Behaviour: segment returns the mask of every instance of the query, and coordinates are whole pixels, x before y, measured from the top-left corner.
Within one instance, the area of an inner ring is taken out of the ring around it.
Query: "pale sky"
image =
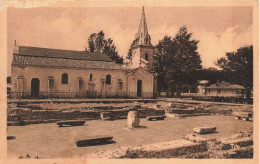
[[[112,38],[116,46],[120,56],[126,56],[131,43],[138,29],[139,22],[141,17],[142,7],[134,7],[136,8],[128,7],[123,8],[119,7],[87,8],[39,8],[27,9],[9,8],[7,17],[8,39],[8,73],[10,76],[10,67],[14,43],[15,39],[18,45],[48,48],[76,50],[84,50],[84,47],[87,46],[87,40],[90,34],[96,32],[103,30],[106,38]],[[145,11],[148,30],[152,40],[152,44],[155,45],[166,35],[174,37],[177,33],[178,29],[183,25],[187,26],[189,32],[193,32],[193,39],[200,40],[198,47],[198,51],[201,56],[203,68],[215,67],[214,62],[219,58],[225,56],[225,52],[234,51],[240,47],[245,45],[249,45],[253,43],[252,7],[145,7]]]

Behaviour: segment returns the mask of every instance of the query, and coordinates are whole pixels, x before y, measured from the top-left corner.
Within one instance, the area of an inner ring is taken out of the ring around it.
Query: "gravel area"
[[[112,150],[124,145],[129,145],[133,146],[164,142],[181,139],[186,135],[192,133],[194,127],[207,126],[216,126],[217,128],[216,133],[201,136],[205,138],[214,138],[218,139],[231,136],[242,131],[246,131],[253,127],[252,122],[248,122],[241,120],[237,120],[232,116],[214,115],[216,116],[209,116],[189,117],[181,119],[171,118],[167,118],[163,121],[148,121],[145,119],[141,119],[140,124],[143,128],[137,128],[133,130],[126,130],[125,127],[127,122],[126,118],[122,120],[108,121],[95,120],[86,122],[85,126],[59,128],[55,123],[41,124],[35,124],[24,126],[12,126],[8,127],[8,136],[15,136],[17,139],[8,140],[8,157],[13,158],[18,158],[19,156],[28,154],[33,157],[37,156],[40,158],[57,158],[87,156],[87,154],[92,154],[98,151],[107,150]],[[93,135],[113,135],[113,140],[117,143],[84,147],[77,147],[73,138],[88,136],[92,136]]]

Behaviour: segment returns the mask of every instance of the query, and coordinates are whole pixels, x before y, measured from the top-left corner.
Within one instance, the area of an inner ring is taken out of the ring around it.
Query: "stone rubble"
[[[251,128],[249,131],[242,132],[238,134],[232,136],[228,138],[224,138],[220,140],[216,140],[215,138],[209,139],[204,138],[196,134],[189,134],[185,136],[183,140],[177,140],[166,142],[150,144],[146,145],[134,146],[121,146],[119,149],[107,151],[98,151],[88,157],[95,158],[107,158],[111,159],[120,158],[184,158],[209,159],[238,158],[253,158],[253,142],[252,140],[253,132]],[[223,147],[227,144],[234,145],[226,147],[223,151]]]

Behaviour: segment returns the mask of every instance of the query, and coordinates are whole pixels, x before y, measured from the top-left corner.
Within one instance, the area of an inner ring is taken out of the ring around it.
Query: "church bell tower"
[[[153,71],[153,61],[154,47],[151,43],[151,38],[148,32],[148,30],[145,15],[144,8],[143,6],[142,14],[139,26],[138,31],[135,36],[134,44],[131,49],[132,53],[132,61],[133,67],[142,67],[149,71]]]

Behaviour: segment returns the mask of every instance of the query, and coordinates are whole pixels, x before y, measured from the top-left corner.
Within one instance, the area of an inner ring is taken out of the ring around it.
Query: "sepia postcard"
[[[0,49],[1,53],[1,109],[0,116],[1,130],[0,163],[150,163],[241,163],[254,164],[259,163],[259,11],[259,2],[251,0],[239,1],[179,1],[175,0],[153,1],[90,1],[57,0],[53,1],[31,0],[3,1],[0,7],[1,21]]]

